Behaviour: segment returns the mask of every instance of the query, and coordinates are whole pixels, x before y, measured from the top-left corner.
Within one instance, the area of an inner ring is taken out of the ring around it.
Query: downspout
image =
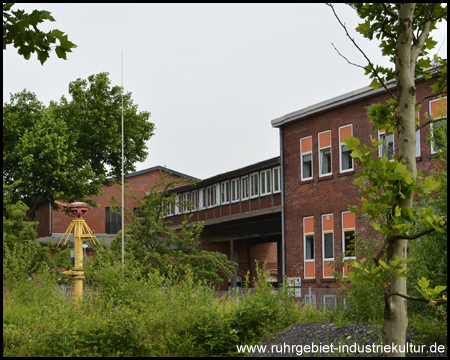
[[[284,166],[283,143],[283,132],[282,127],[279,128],[280,140],[280,157],[281,167],[280,165],[281,173],[281,207],[282,205],[281,212],[281,224],[282,240],[281,238],[282,244],[282,266],[281,283],[284,284],[285,280],[285,273],[286,275],[285,268],[285,209],[284,186]]]

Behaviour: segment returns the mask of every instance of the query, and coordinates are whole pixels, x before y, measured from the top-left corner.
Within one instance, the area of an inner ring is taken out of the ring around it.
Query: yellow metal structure
[[[87,204],[83,203],[64,204],[57,202],[64,206],[68,206],[71,211],[74,215],[78,215],[76,219],[73,220],[58,244],[58,247],[65,238],[64,244],[65,246],[73,230],[75,240],[74,245],[75,261],[73,269],[68,271],[63,272],[64,275],[71,276],[74,281],[74,291],[75,301],[77,305],[83,294],[83,281],[84,277],[83,264],[83,239],[89,239],[92,245],[96,244],[101,245],[91,230],[88,226],[83,218],[87,210]],[[78,204],[86,205],[86,211],[81,215],[80,207]]]

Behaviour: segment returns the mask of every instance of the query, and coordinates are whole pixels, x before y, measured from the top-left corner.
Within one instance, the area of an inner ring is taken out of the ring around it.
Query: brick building
[[[108,199],[110,196],[114,196],[121,205],[121,188],[114,185],[109,186],[103,186],[103,194],[100,196],[94,196],[91,198],[101,206],[97,208],[90,207],[88,214],[86,218],[86,222],[96,235],[99,240],[102,240],[109,244],[116,234],[121,228],[121,217],[109,210],[113,206]],[[48,201],[38,209],[34,220],[39,222],[38,231],[38,238],[52,238],[57,241],[59,241],[68,228],[73,218],[69,216],[62,210],[54,210]],[[129,211],[133,211],[137,206],[136,200],[128,198],[129,194],[132,192],[142,198],[154,185],[158,183],[161,177],[161,172],[166,169],[158,165],[151,168],[135,172],[127,175],[128,187],[125,188],[126,206]],[[167,171],[171,173],[170,178],[178,178],[182,177],[190,179],[195,179],[192,177],[166,168]],[[73,242],[73,234],[69,237],[69,241]],[[180,185],[186,184],[182,182]]]
[[[362,232],[364,223],[347,210],[349,205],[358,205],[358,187],[353,185],[354,174],[361,170],[350,156],[350,151],[343,145],[343,139],[351,135],[359,139],[362,144],[371,145],[370,137],[386,140],[386,145],[379,148],[379,156],[390,156],[397,151],[397,135],[372,131],[372,125],[364,107],[374,103],[384,103],[390,96],[381,88],[376,90],[367,87],[336,97],[272,120],[272,126],[280,129],[283,197],[283,245],[285,274],[289,277],[301,277],[302,287],[321,288],[336,288],[340,285],[333,275],[333,271],[346,273],[347,269],[333,264],[348,246],[349,240],[355,231]],[[418,167],[427,173],[433,166],[434,150],[427,139],[430,132],[430,124],[417,131],[416,157]],[[442,103],[436,97],[423,100],[421,109],[416,114],[422,124],[426,122],[426,114],[436,114],[436,110]],[[426,80],[421,79],[416,81],[417,99],[421,99],[430,94],[434,80]],[[395,87],[391,85],[391,90],[395,92]],[[446,108],[446,96],[444,102]]]
[[[234,279],[225,279],[219,290],[226,290],[230,286],[242,287],[245,275],[249,272],[250,278],[256,277],[256,259],[261,263],[266,262],[266,268],[270,273],[270,279],[275,287],[278,286],[278,278],[280,262],[276,259],[280,258],[281,246],[281,183],[279,158],[275,157],[261,162],[199,181],[194,186],[187,185],[170,190],[177,193],[179,203],[185,200],[190,200],[193,205],[193,209],[175,206],[168,210],[166,218],[171,221],[174,228],[180,228],[185,215],[192,214],[191,222],[203,221],[204,229],[199,239],[200,243],[199,249],[204,250],[222,252],[238,264],[238,276]],[[249,285],[253,287],[253,280]]]

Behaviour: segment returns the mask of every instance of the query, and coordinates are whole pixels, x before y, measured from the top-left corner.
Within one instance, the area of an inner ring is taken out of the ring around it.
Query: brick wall
[[[94,196],[91,198],[101,206],[97,208],[90,207],[86,218],[86,222],[91,229],[97,234],[105,234],[105,208],[113,206],[108,199],[110,196],[114,196],[121,204],[121,188],[113,185],[111,186],[103,186],[103,194],[100,196]],[[129,186],[125,188],[126,206],[128,210],[133,211],[137,206],[137,201],[128,197],[132,191],[142,199],[148,191],[160,180],[161,176],[159,169],[155,170],[129,177],[128,182]],[[52,210],[52,226],[51,233],[65,233],[73,218],[69,216],[62,210]],[[43,237],[49,235],[48,221],[49,207],[48,203],[39,208],[36,214],[36,220],[41,222],[38,228],[38,237]],[[170,178],[179,178],[179,176],[170,174]],[[187,183],[180,183],[178,186],[183,185]]]
[[[355,178],[353,174],[361,170],[355,162],[353,172],[339,174],[339,127],[353,123],[353,136],[359,139],[363,144],[371,145],[370,136],[377,138],[378,134],[372,131],[372,126],[364,108],[373,103],[384,103],[388,98],[387,94],[383,94],[349,104],[284,125],[283,132],[285,207],[286,276],[293,277],[301,277],[304,283],[312,287],[336,287],[340,285],[333,279],[323,279],[322,234],[321,214],[333,214],[334,242],[334,259],[342,252],[342,236],[341,213],[347,210],[349,205],[358,205],[358,187],[351,185]],[[315,268],[315,280],[304,280],[303,217],[314,216]],[[331,129],[332,175],[319,178],[319,163],[318,134]],[[312,135],[313,180],[301,181],[300,139]],[[418,167],[427,173],[432,169],[433,165],[430,145],[427,140],[429,132],[429,125],[420,130],[421,155],[417,160]],[[417,99],[421,98],[430,93],[430,88],[432,81],[417,82]],[[426,121],[425,113],[429,111],[428,102],[432,99],[428,99],[423,102],[419,115],[422,123]],[[363,221],[356,221],[356,228],[359,232],[363,230]],[[395,135],[394,145],[398,148],[398,139]],[[336,271],[343,271],[342,267],[336,267]]]

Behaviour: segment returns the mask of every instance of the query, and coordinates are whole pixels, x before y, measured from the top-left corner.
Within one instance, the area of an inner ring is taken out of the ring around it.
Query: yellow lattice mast
[[[56,204],[68,208],[70,213],[76,218],[71,223],[58,244],[58,247],[65,237],[64,245],[66,245],[68,239],[73,230],[75,240],[74,245],[75,261],[73,269],[62,273],[65,275],[71,276],[74,282],[74,293],[76,304],[82,298],[83,292],[83,281],[84,277],[83,264],[83,239],[88,238],[93,246],[95,244],[101,245],[86,223],[84,219],[87,213],[89,206],[83,202],[76,202],[68,204],[57,201],[55,201]]]

